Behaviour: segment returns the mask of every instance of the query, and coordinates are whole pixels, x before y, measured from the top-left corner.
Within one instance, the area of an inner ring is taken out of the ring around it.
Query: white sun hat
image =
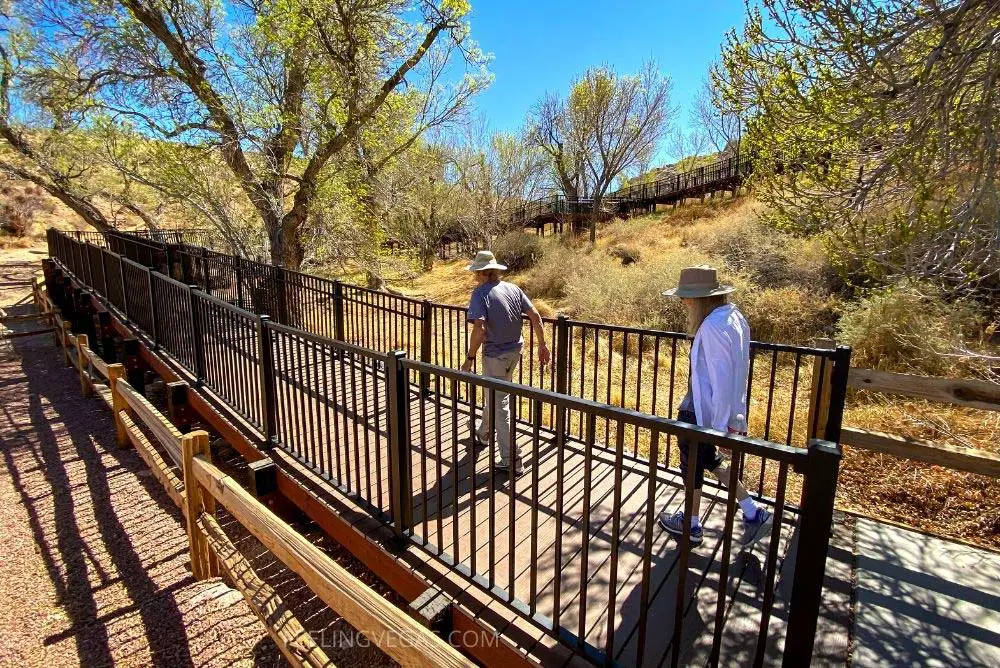
[[[506,265],[498,263],[493,253],[487,250],[480,250],[477,254],[471,264],[467,266],[467,271],[481,271],[493,269],[502,271],[508,269]]]

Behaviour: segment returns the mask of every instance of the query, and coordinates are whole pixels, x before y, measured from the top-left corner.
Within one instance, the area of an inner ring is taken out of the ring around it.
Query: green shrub
[[[940,375],[965,374],[982,370],[982,363],[965,352],[982,344],[986,320],[973,303],[964,301],[946,301],[934,287],[919,285],[901,284],[872,291],[846,309],[839,323],[839,339],[853,347],[852,364],[861,367]]]
[[[529,269],[537,264],[543,255],[543,247],[540,239],[537,235],[520,232],[510,232],[499,237],[493,242],[492,249],[499,262],[506,265],[511,272],[520,272]]]

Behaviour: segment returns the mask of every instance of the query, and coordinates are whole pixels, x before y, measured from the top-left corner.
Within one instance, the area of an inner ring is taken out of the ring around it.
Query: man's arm
[[[546,343],[544,328],[541,317],[537,310],[532,306],[527,314],[529,320],[537,338],[538,344],[538,358],[541,366],[547,365],[550,361],[550,352]]]
[[[473,320],[473,330],[470,339],[469,348],[466,359],[461,366],[461,370],[467,372],[472,370],[475,359],[481,345],[485,337],[485,320],[481,319]]]

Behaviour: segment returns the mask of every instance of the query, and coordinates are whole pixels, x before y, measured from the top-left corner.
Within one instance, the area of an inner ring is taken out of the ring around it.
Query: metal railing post
[[[388,403],[390,478],[390,506],[392,513],[393,529],[402,546],[406,534],[412,525],[412,491],[409,423],[408,418],[408,384],[406,372],[400,361],[405,357],[404,351],[393,351],[386,354],[385,363],[386,392]]]
[[[842,450],[835,443],[813,440],[809,444],[803,484],[802,503],[799,521],[799,541],[796,555],[785,645],[782,665],[787,668],[811,665],[811,661],[822,594],[825,567],[832,529],[834,504]]]
[[[433,330],[433,307],[431,302],[425,299],[422,303],[421,308],[422,314],[420,348],[420,361],[427,363],[431,363]],[[428,396],[430,388],[430,378],[429,374],[425,372],[421,372],[420,377],[420,384],[421,396]]]
[[[568,382],[568,337],[569,329],[566,316],[560,313],[557,319],[555,360],[556,370],[556,392],[563,394],[567,394]]]
[[[285,268],[275,266],[274,278],[275,288],[277,294],[278,320],[281,324],[291,326],[289,319],[287,298]]]
[[[263,423],[265,437],[264,448],[274,447],[277,443],[277,418],[276,391],[273,346],[273,341],[268,325],[270,318],[266,315],[259,315],[258,320],[258,349],[260,366],[261,382],[260,389]]]
[[[831,387],[829,409],[824,435],[825,440],[835,443],[840,443],[840,438],[846,397],[852,349],[848,346],[838,346],[833,357],[834,365],[831,378]]]
[[[154,351],[160,349],[159,340],[160,342],[159,323],[154,294],[153,284],[153,280],[154,267],[147,267],[147,277],[148,295],[150,308],[152,331],[149,333],[151,337]]]
[[[199,311],[197,307],[197,297],[198,287],[195,285],[188,286],[190,308],[192,320],[192,336],[195,353],[195,367],[196,386],[199,387],[203,384],[206,375],[205,370],[205,357],[202,324],[200,321]]]
[[[204,282],[204,290],[207,294],[211,294],[211,290],[209,274],[207,262],[207,250],[202,246],[200,255],[202,268],[202,274]]]
[[[340,280],[336,280],[334,284],[334,338],[338,341],[345,341],[344,313],[343,286]]]
[[[234,272],[236,277],[237,297],[237,305],[241,308],[247,309],[246,300],[244,295],[243,276],[243,272],[242,268],[243,262],[242,258],[235,258],[233,263],[234,267]]]

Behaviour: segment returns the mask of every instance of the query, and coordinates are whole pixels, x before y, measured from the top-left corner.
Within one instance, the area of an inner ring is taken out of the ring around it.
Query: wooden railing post
[[[191,432],[192,416],[192,409],[188,400],[188,383],[184,381],[175,381],[166,384],[166,396],[168,416],[170,420],[182,434]]]
[[[121,419],[121,412],[131,413],[131,409],[125,399],[122,397],[118,383],[123,380],[125,372],[124,366],[120,364],[112,364],[108,366],[108,380],[112,395],[112,407],[116,431],[116,441],[119,446],[123,448],[128,446],[130,442],[128,438],[125,426]]]
[[[83,396],[88,398],[92,393],[92,388],[90,384],[89,371],[89,361],[84,351],[88,346],[88,336],[85,334],[79,334],[76,339],[76,350],[81,389]]]
[[[808,438],[820,438],[824,434],[829,415],[830,399],[832,391],[831,382],[834,364],[832,357],[817,355],[813,362],[809,407],[807,420]],[[826,350],[834,350],[837,344],[831,339],[820,339],[815,343],[815,347]]]
[[[185,435],[181,438],[182,464],[191,566],[194,577],[200,580],[219,575],[219,567],[216,557],[211,551],[197,524],[198,519],[203,512],[215,514],[215,500],[199,483],[194,473],[194,458],[200,456],[211,462],[209,436],[206,431],[198,430]]]
[[[71,335],[72,324],[64,319],[62,323],[61,344],[63,349],[64,359],[66,366],[72,366],[72,362],[70,354],[70,346],[69,342]]]
[[[258,354],[260,366],[260,397],[262,412],[262,418],[265,437],[264,448],[274,447],[277,443],[277,411],[273,340],[268,324],[270,320],[268,316],[262,314],[258,319]]]
[[[569,329],[566,316],[560,313],[557,319],[556,342],[555,358],[556,372],[555,385],[556,383],[556,392],[563,394],[567,394],[568,384],[568,338]]]
[[[834,443],[812,440],[809,444],[805,470],[799,526],[799,539],[794,569],[786,638],[782,665],[787,668],[811,665],[811,661],[821,600],[826,561],[832,529],[834,504],[842,449]]]
[[[402,350],[386,353],[385,362],[386,394],[388,401],[389,445],[390,471],[390,502],[394,531],[402,546],[405,534],[412,525],[412,493],[410,439],[408,416],[408,400],[407,373],[400,363],[405,354]]]

